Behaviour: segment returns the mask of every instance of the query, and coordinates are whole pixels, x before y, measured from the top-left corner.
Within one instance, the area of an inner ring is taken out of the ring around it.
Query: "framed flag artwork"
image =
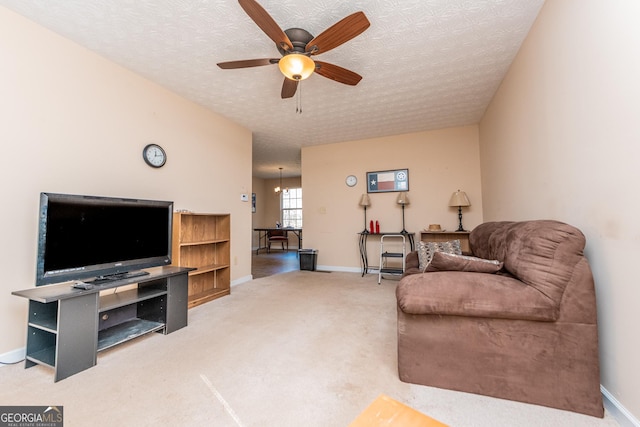
[[[372,172],[367,172],[367,193],[390,192],[409,191],[409,173],[408,169],[398,169],[396,170],[392,170]]]

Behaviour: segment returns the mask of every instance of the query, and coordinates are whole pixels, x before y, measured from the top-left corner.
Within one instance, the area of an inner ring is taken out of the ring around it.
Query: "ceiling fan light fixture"
[[[313,60],[306,55],[295,53],[285,55],[281,58],[278,64],[280,70],[284,76],[292,80],[300,81],[309,77],[315,71],[315,64]]]

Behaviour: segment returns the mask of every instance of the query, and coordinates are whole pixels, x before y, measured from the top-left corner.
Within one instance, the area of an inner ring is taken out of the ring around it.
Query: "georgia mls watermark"
[[[63,427],[63,406],[0,406],[0,427]]]

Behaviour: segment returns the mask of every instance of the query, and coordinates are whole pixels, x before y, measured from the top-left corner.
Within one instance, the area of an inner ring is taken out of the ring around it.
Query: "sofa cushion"
[[[516,279],[507,275],[467,272],[447,271],[415,274],[403,277],[397,286],[396,293],[399,309],[408,314],[423,315],[443,315],[545,321],[556,321],[560,310],[554,302],[534,287],[528,286]]]
[[[577,264],[582,258],[586,241],[584,235],[575,227],[558,221],[548,220],[538,220],[519,222],[488,222],[477,227],[470,233],[470,245],[473,255],[487,259],[496,259],[504,262],[504,268],[526,284],[537,289],[559,305],[566,286],[571,280]]]
[[[435,252],[444,252],[461,255],[462,254],[460,240],[454,240],[443,242],[427,242],[419,241],[417,250],[419,261],[419,267],[422,272],[429,264]]]
[[[444,271],[461,271],[487,273],[496,273],[501,270],[503,263],[497,260],[489,260],[476,257],[461,255],[451,254],[443,252],[435,252],[425,271],[427,272]]]

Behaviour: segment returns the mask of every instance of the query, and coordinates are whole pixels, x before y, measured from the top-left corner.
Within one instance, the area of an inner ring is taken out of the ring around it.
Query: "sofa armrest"
[[[407,254],[405,260],[405,270],[415,269],[419,269],[419,263],[418,252],[416,251],[412,251]]]
[[[407,254],[405,260],[405,269],[403,277],[409,275],[417,274],[422,272],[419,267],[419,260],[417,251],[412,251]]]

